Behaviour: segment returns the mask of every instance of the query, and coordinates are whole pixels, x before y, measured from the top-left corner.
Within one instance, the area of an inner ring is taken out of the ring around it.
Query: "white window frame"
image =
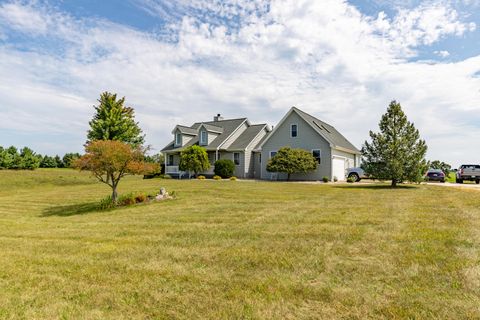
[[[274,151],[270,151],[269,154],[270,158],[271,158],[277,154],[278,152],[278,150],[272,150]],[[275,153],[275,155],[272,155],[272,153]]]
[[[179,132],[178,131],[175,135],[175,143],[178,147],[178,145],[182,145],[182,134]]]
[[[240,166],[240,153],[238,152],[234,152],[233,155],[233,161],[236,166]],[[238,155],[238,165],[235,161],[235,155]]]
[[[203,145],[207,145],[208,143],[208,134],[206,130],[201,130],[200,133],[200,144]]]
[[[311,149],[312,155],[312,157],[313,155],[318,164],[321,164],[322,162],[322,154],[321,149]],[[314,151],[319,151],[319,158],[317,159],[313,154]]]
[[[291,138],[295,138],[298,137],[298,124],[291,124],[290,127],[290,136]],[[293,136],[293,126],[297,127],[296,128],[295,132],[296,134],[297,135]]]

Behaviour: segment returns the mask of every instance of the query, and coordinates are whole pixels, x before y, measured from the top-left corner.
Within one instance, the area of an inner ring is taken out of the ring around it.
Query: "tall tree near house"
[[[110,186],[112,190],[112,200],[116,203],[118,196],[117,188],[121,179],[125,176],[131,174],[147,174],[158,170],[158,165],[150,163],[145,163],[144,158],[145,151],[141,146],[134,147],[126,143],[118,141],[102,140],[98,140],[87,144],[85,150],[86,154],[73,162],[73,167],[83,171],[89,171],[101,182]]]
[[[391,180],[392,187],[396,186],[398,182],[408,181],[415,182],[421,181],[423,174],[427,168],[427,163],[425,159],[427,148],[425,141],[420,139],[419,131],[415,128],[413,123],[409,122],[399,103],[392,101],[389,106],[386,113],[383,115],[379,124],[380,132],[376,133],[370,131],[371,143],[365,141],[362,151],[364,160],[362,166],[367,174],[380,180]]]
[[[206,149],[197,145],[192,145],[181,152],[180,157],[179,169],[183,171],[193,171],[196,178],[199,172],[208,170],[210,168],[210,164],[206,150]]]
[[[292,149],[289,147],[284,147],[279,149],[276,155],[274,156],[268,161],[266,169],[270,172],[276,172],[287,173],[287,180],[290,180],[291,174],[298,173],[306,173],[315,170],[317,167],[317,162],[311,153],[306,150],[300,149]]]
[[[143,145],[145,136],[143,134],[137,122],[135,121],[133,108],[124,106],[125,100],[125,96],[117,100],[117,95],[109,92],[103,92],[100,97],[98,106],[94,106],[95,110],[95,114],[92,120],[89,122],[90,128],[87,134],[87,143],[98,140],[117,140],[131,145],[135,147]]]

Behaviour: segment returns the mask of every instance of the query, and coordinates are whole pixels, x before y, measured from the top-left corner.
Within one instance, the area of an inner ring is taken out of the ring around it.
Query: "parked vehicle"
[[[464,183],[462,182],[466,180],[469,181],[475,181],[477,185],[478,184],[480,183],[480,165],[474,165],[468,164],[470,165],[461,165],[457,171],[456,174],[456,182],[459,183]]]
[[[361,180],[362,179],[366,179],[370,178],[366,175],[363,169],[359,167],[354,167],[352,168],[348,168],[346,171],[346,176],[351,179],[355,182],[357,182]]]
[[[438,169],[429,169],[425,175],[425,180],[428,181],[438,181],[444,183],[445,181],[445,174],[442,170]]]

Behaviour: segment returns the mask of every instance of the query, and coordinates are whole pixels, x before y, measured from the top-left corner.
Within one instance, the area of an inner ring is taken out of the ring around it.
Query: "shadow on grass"
[[[80,215],[87,214],[93,212],[100,211],[98,207],[98,202],[92,202],[90,203],[86,203],[71,205],[60,206],[52,207],[44,209],[41,215],[43,217],[55,216],[66,217],[76,215]]]
[[[394,190],[413,190],[418,188],[418,186],[416,185],[398,185],[395,187],[393,187],[389,184],[352,184],[348,185],[342,185],[334,186],[334,188],[349,189],[362,189],[379,190],[377,189],[384,190],[389,190],[387,189]]]

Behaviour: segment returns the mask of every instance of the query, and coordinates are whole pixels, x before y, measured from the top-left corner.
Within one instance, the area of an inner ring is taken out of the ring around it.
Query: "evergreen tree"
[[[300,149],[292,149],[289,147],[283,147],[278,150],[277,154],[268,161],[266,169],[270,172],[278,172],[287,173],[287,180],[291,180],[290,179],[291,174],[296,173],[306,173],[315,170],[317,167],[317,163],[315,159],[311,153],[306,150]]]
[[[117,100],[117,95],[107,92],[103,92],[100,97],[98,106],[94,106],[96,112],[93,119],[89,122],[90,126],[90,129],[87,134],[87,144],[93,141],[100,140],[115,140],[127,143],[133,146],[141,146],[144,142],[144,136],[137,122],[135,122],[133,108],[124,106],[125,97]]]
[[[391,185],[394,187],[400,182],[406,181],[417,182],[421,181],[423,174],[427,168],[427,163],[425,159],[427,148],[425,141],[420,139],[419,131],[415,128],[413,123],[409,122],[399,103],[392,101],[389,106],[386,113],[383,115],[379,124],[380,132],[378,133],[370,132],[371,143],[365,141],[362,151],[364,161],[362,166],[367,174],[380,180],[391,180]]]
[[[57,162],[56,164],[55,158],[51,157],[47,155],[45,155],[42,159],[40,163],[40,168],[56,168],[57,166]]]
[[[56,155],[54,158],[54,159],[56,163],[56,167],[59,168],[63,168],[65,167],[63,162],[59,155]]]
[[[33,170],[39,167],[40,161],[36,154],[30,148],[26,147],[24,147],[20,152],[20,164],[16,167],[19,169],[24,169]]]
[[[193,171],[196,177],[198,173],[209,169],[210,165],[206,149],[197,145],[192,145],[181,152],[180,157],[179,169],[183,171]]]
[[[64,167],[69,168],[71,168],[73,163],[76,159],[80,158],[82,156],[78,153],[66,153],[63,158],[62,160]]]

